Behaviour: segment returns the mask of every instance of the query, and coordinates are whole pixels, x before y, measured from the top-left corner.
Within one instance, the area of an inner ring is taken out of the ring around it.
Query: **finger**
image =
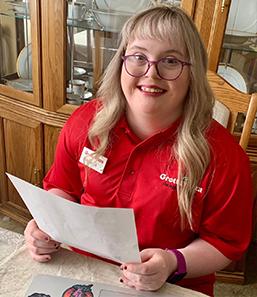
[[[41,263],[50,261],[51,260],[51,256],[49,255],[40,255],[34,254],[34,253],[30,251],[30,256],[31,254],[32,259],[38,262],[42,262]]]
[[[133,288],[137,290],[148,290],[146,291],[152,290],[150,285],[143,284],[139,284],[134,282],[129,279],[125,278],[127,277],[122,277],[121,280],[122,280],[121,282],[125,284],[127,286],[131,288]]]
[[[45,241],[47,242],[51,240],[51,237],[47,234],[38,228],[36,230],[35,228],[31,234],[31,236],[39,240]]]
[[[141,251],[140,254],[141,260],[142,262],[146,262],[150,260],[154,255],[155,254],[155,250],[153,249],[145,249]]]
[[[56,248],[60,246],[60,243],[58,243],[54,241],[46,241],[38,240],[33,237],[30,237],[27,241],[27,245],[29,245],[39,248]]]
[[[121,279],[120,277],[120,282],[121,282],[130,287],[131,288],[135,288],[135,285],[131,280],[127,279],[124,275]]]
[[[140,256],[142,263],[123,263],[120,267],[122,269],[123,269],[129,265],[131,266],[131,264],[136,265],[136,264],[140,265],[144,262],[145,262],[152,258],[154,254],[153,250],[151,249],[145,249],[140,252]]]
[[[155,260],[154,261],[154,256],[156,252],[156,249],[145,249],[140,252],[140,256],[142,261],[142,263],[134,263],[122,264],[120,268],[122,269],[120,270],[126,269],[129,271],[137,274],[150,275],[154,274],[158,272],[158,266]]]
[[[30,252],[31,252],[36,255],[45,255],[50,254],[56,252],[60,249],[60,247],[52,248],[39,248],[34,246],[30,246],[29,248]]]
[[[157,274],[148,275],[138,274],[132,273],[128,271],[124,270],[126,271],[123,271],[123,276],[127,279],[131,281],[136,284],[142,284],[149,285],[155,282],[159,282],[160,280],[160,275],[156,273]]]
[[[39,229],[38,225],[37,225],[35,220],[33,218],[27,225],[27,227],[25,229],[24,234],[26,238],[33,237],[36,239],[41,240],[49,241],[50,239],[50,235],[49,237],[46,233]]]
[[[152,275],[158,272],[159,269],[158,268],[155,262],[150,259],[149,261],[142,263],[137,263],[127,264],[123,266],[121,266],[121,270],[129,272],[140,275]]]

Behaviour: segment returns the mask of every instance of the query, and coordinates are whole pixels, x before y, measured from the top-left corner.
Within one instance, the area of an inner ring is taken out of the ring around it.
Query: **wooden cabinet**
[[[59,54],[66,45],[59,42],[65,34],[57,31],[53,27],[59,28],[54,22],[47,25],[48,31],[44,32],[47,22],[45,8],[49,13],[48,18],[53,13],[59,14],[55,18],[56,24],[61,19],[66,20],[59,13],[65,13],[65,1],[50,2],[34,0],[19,2],[12,1],[0,4],[1,25],[0,30],[1,39],[0,44],[0,64],[5,61],[5,67],[0,68],[0,190],[0,211],[25,225],[31,217],[26,207],[16,191],[6,176],[5,171],[15,175],[37,186],[41,186],[43,177],[53,161],[55,146],[59,132],[68,116],[62,113],[50,112],[58,108],[50,108],[55,104],[66,99],[63,91],[65,87],[64,80],[59,79],[58,69],[64,75],[62,68],[67,66],[62,59],[65,55]],[[50,46],[46,39],[50,39],[52,31],[57,33]],[[57,12],[51,8],[57,2],[60,8]],[[14,63],[7,63],[7,57],[12,58]],[[49,52],[45,53],[44,48],[49,48]],[[69,113],[76,108],[70,108]],[[6,56],[9,51],[12,55]],[[59,26],[64,30],[65,26]]]
[[[15,115],[11,112],[5,112],[4,116],[1,120],[1,137],[2,141],[1,152],[1,159],[6,161],[1,166],[2,175],[1,179],[6,180],[6,176],[3,176],[4,172],[7,172],[20,177],[31,182],[40,187],[43,170],[43,164],[42,160],[43,150],[42,124],[35,120],[19,115]],[[2,203],[1,206],[1,210],[7,214],[12,216],[17,220],[25,224],[31,217],[23,202],[10,182],[8,181],[4,186],[1,192]]]
[[[0,54],[1,64],[6,64],[5,70],[0,68],[0,94],[24,102],[37,106],[42,106],[42,92],[41,87],[42,83],[41,76],[41,60],[40,19],[40,10],[39,1],[35,0],[30,0],[29,2],[24,1],[22,6],[9,4],[2,1],[0,5],[1,24],[0,29]],[[16,72],[17,67],[20,71],[25,72],[20,78]],[[31,92],[24,92],[23,90],[30,87],[32,88]]]
[[[44,173],[46,174],[50,168],[52,164],[54,159],[55,151],[58,139],[61,129],[60,127],[57,127],[46,125],[44,127],[44,157],[45,163],[44,161],[45,167],[45,171]]]
[[[21,16],[17,13],[13,17],[13,24],[16,34],[28,19],[29,28],[25,37],[30,39],[28,44],[31,48],[33,90],[29,92],[4,84],[2,78],[3,74],[0,65],[0,201],[0,211],[16,220],[25,224],[30,217],[25,206],[14,189],[8,181],[5,172],[9,172],[29,182],[41,186],[43,177],[53,162],[55,148],[61,128],[69,116],[78,106],[67,104],[67,86],[69,67],[69,37],[69,28],[81,28],[86,31],[85,23],[67,25],[67,2],[62,0],[27,0],[29,7],[29,13]],[[194,20],[201,34],[208,51],[210,69],[216,71],[230,3],[230,0],[223,1],[219,0],[182,0],[181,5]],[[103,42],[111,36],[115,36],[115,32],[107,32],[91,29],[88,35],[93,36],[94,40],[94,49],[91,53],[95,62],[93,73],[95,81],[99,76],[103,62],[98,52],[107,45]],[[243,275],[242,263],[236,263],[232,271],[239,271]],[[21,50],[25,40],[18,38],[16,47]],[[15,71],[10,74],[6,73],[7,81],[17,77]],[[256,159],[255,148],[251,152],[252,161]],[[3,53],[0,41],[0,60]],[[3,43],[4,36],[0,35]]]

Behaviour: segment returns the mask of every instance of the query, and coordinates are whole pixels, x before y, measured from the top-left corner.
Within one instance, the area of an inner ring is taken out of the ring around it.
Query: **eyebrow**
[[[170,49],[164,52],[164,54],[167,54],[176,53],[183,57],[184,56],[183,53],[176,49]],[[126,49],[132,50],[136,50],[134,49],[138,50],[149,51],[145,48],[140,46],[135,45],[129,48]]]

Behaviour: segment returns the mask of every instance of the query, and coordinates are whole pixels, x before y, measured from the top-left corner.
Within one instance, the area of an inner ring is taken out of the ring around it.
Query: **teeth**
[[[145,87],[141,87],[141,90],[146,92],[155,93],[160,93],[163,91],[161,89],[155,88]]]

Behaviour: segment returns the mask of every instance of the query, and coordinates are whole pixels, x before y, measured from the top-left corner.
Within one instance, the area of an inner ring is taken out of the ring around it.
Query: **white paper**
[[[30,212],[41,229],[55,240],[94,254],[113,260],[119,263],[141,262],[139,254],[138,243],[133,209],[119,208],[102,208],[82,205],[69,201],[35,186],[12,175],[7,174],[9,178],[19,193]]]

